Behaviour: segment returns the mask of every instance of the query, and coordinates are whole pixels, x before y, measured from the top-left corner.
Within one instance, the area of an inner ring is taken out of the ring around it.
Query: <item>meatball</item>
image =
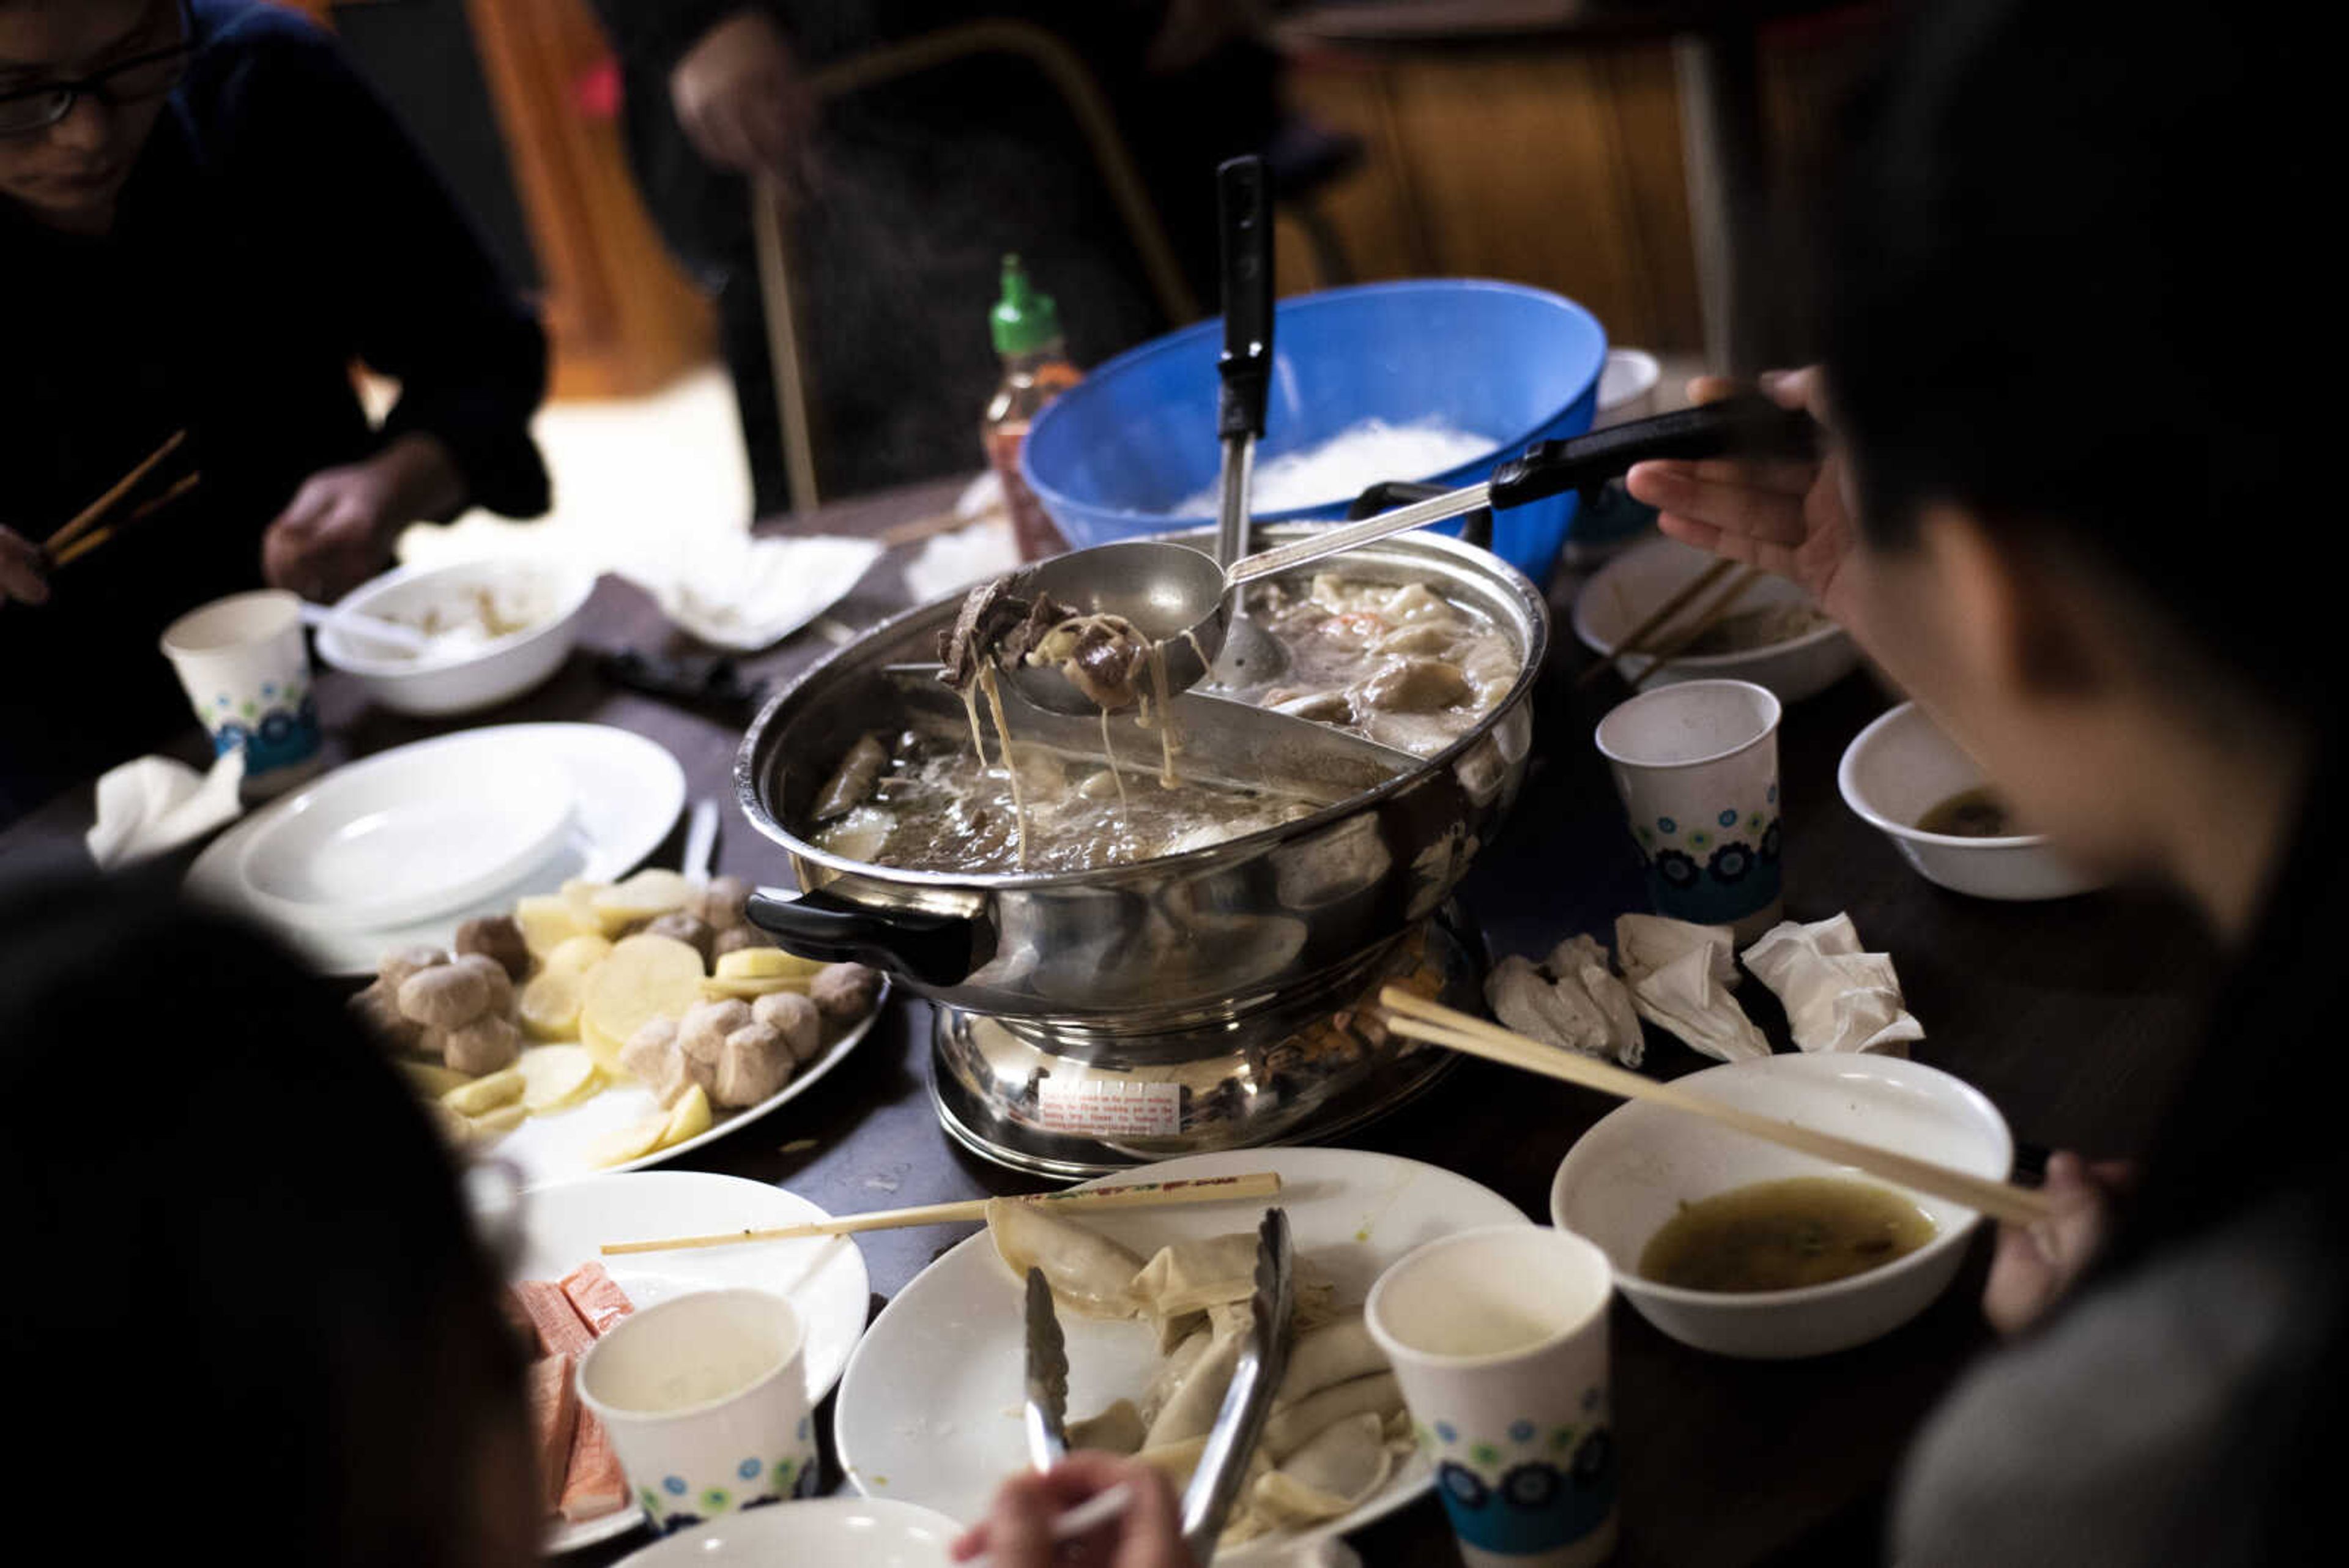
[[[834,963],[821,970],[811,983],[809,998],[823,1016],[837,1022],[853,1021],[872,1010],[877,997],[882,979],[876,971],[858,963]]]

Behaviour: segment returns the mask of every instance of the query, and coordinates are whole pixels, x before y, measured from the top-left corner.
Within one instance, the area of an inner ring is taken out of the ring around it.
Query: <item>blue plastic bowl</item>
[[[1590,428],[1608,344],[1600,324],[1576,302],[1539,289],[1495,281],[1433,279],[1364,285],[1284,299],[1277,306],[1274,371],[1258,462],[1319,444],[1371,418],[1404,425],[1433,420],[1496,438],[1489,452],[1442,473],[1395,473],[1382,478],[1463,485],[1486,478],[1495,463],[1535,440],[1578,435]],[[1080,547],[1200,524],[1206,514],[1175,508],[1216,482],[1220,455],[1215,421],[1221,324],[1210,320],[1151,341],[1105,362],[1039,415],[1023,447],[1021,472],[1065,537]],[[1570,494],[1495,514],[1494,550],[1537,583],[1547,582],[1575,513]],[[1353,494],[1316,505],[1256,514],[1268,522],[1343,518]]]

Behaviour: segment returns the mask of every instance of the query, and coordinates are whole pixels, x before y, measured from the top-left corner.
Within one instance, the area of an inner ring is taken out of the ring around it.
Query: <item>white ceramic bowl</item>
[[[1894,1329],[1930,1305],[1956,1274],[1978,1212],[1941,1199],[1911,1194],[1937,1228],[1932,1241],[1886,1266],[1827,1284],[1749,1294],[1703,1292],[1654,1282],[1638,1273],[1640,1253],[1681,1206],[1756,1182],[1850,1172],[1842,1168],[1661,1106],[1634,1101],[1610,1113],[1577,1141],[1557,1171],[1550,1199],[1554,1224],[1583,1234],[1609,1255],[1623,1293],[1644,1317],[1667,1334],[1700,1349],[1744,1358],[1785,1359],[1820,1355],[1863,1344]],[[1949,1074],[1907,1059],[1870,1054],[1780,1054],[1724,1064],[1678,1078],[1676,1085],[1769,1116],[1880,1145],[1987,1178],[2005,1179],[2013,1160],[2013,1139],[2003,1118],[1984,1096]]]
[[[494,557],[458,563],[399,568],[365,583],[339,600],[336,607],[414,625],[437,609],[444,618],[461,612],[478,593],[489,592],[502,605],[516,601],[527,606],[528,627],[452,657],[409,658],[387,653],[329,625],[317,632],[316,649],[324,662],[356,676],[376,701],[398,712],[427,717],[464,713],[492,706],[535,688],[560,669],[575,643],[578,618],[595,585],[595,573],[569,563],[534,557]]]
[[[940,1513],[914,1505],[885,1500],[846,1497],[787,1502],[728,1515],[671,1536],[625,1559],[622,1568],[653,1568],[661,1564],[745,1564],[763,1568],[783,1563],[803,1568],[946,1568],[950,1543],[962,1533],[962,1527]]]
[[[1843,753],[1838,771],[1838,787],[1848,807],[1889,837],[1906,861],[1929,880],[1960,893],[1992,899],[2021,901],[2063,898],[2092,889],[2100,882],[2058,857],[2045,835],[2026,834],[1988,837],[1971,837],[1926,832],[1913,826],[1932,806],[1987,782],[1982,769],[1920,706],[1910,701],[1895,708],[1863,729]]]
[[[1575,601],[1571,624],[1578,639],[1596,654],[1617,645],[1667,597],[1714,564],[1716,557],[1671,539],[1657,538],[1627,550],[1593,575]],[[1673,659],[1650,685],[1656,686],[1702,679],[1737,679],[1761,684],[1786,703],[1817,693],[1849,672],[1857,664],[1857,649],[1844,628],[1831,622],[1789,640],[1738,652]],[[1739,598],[1731,614],[1780,605],[1809,605],[1808,595],[1786,579],[1766,575]],[[1718,585],[1695,598],[1661,629],[1664,635],[1690,622],[1724,589]],[[1654,661],[1643,656],[1628,654],[1615,661],[1625,680],[1636,681]]]

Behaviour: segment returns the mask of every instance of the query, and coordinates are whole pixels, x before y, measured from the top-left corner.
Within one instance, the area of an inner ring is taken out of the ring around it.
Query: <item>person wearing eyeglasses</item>
[[[171,618],[210,598],[267,583],[330,600],[386,566],[398,529],[478,505],[518,518],[544,511],[549,485],[527,425],[545,389],[545,337],[419,151],[326,34],[295,12],[254,0],[0,0],[0,823],[185,725],[187,714],[155,639]],[[42,542],[180,431],[188,438],[150,490],[199,473],[194,488],[88,554],[58,566]],[[379,425],[364,410],[350,371],[359,364],[398,384],[398,399]]]

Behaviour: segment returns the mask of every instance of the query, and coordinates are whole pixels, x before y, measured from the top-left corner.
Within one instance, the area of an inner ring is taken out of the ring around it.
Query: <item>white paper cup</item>
[[[817,1480],[816,1445],[802,1366],[804,1330],[790,1301],[764,1291],[729,1288],[684,1295],[636,1313],[595,1343],[580,1365],[576,1383],[583,1406],[604,1422],[636,1499],[665,1534],[750,1507],[781,1501],[812,1490]]]
[[[1618,1472],[1609,1400],[1608,1314],[1614,1278],[1606,1253],[1572,1231],[1504,1225],[1459,1232],[1421,1247],[1393,1265],[1375,1284],[1365,1305],[1368,1329],[1392,1363],[1421,1446],[1435,1460],[1440,1494],[1469,1568],[1587,1568],[1609,1557],[1616,1544]]]
[[[1701,924],[1733,926],[1740,940],[1751,940],[1781,916],[1781,843],[1777,738],[1781,704],[1767,689],[1746,681],[1712,679],[1667,686],[1631,698],[1609,711],[1596,728],[1596,744],[1609,762],[1646,870],[1656,912]]]
[[[237,750],[245,753],[244,793],[258,796],[284,788],[313,771],[320,749],[320,731],[297,595],[266,589],[222,598],[182,616],[164,629],[160,649],[171,663],[212,743],[215,757]]]

